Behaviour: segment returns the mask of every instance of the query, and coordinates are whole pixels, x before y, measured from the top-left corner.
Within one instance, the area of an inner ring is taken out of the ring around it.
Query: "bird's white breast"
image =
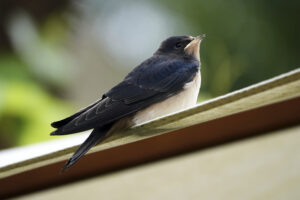
[[[194,106],[196,104],[199,91],[201,83],[201,75],[199,70],[198,72],[193,80],[185,85],[183,90],[179,93],[161,102],[152,105],[143,110],[139,111],[133,118],[133,123],[136,124],[140,124],[147,121],[172,113]]]

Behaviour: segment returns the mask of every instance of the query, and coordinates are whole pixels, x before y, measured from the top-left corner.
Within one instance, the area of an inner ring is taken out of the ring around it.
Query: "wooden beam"
[[[100,151],[155,136],[168,132],[191,126],[225,116],[277,102],[295,97],[300,96],[300,69],[298,69],[263,82],[228,94],[199,104],[193,108],[180,112],[158,119],[152,121],[133,128],[125,132],[117,133],[99,145],[91,149],[89,153]],[[60,161],[65,160],[71,155],[78,146],[77,144],[75,146],[58,151],[53,148],[53,152],[34,158],[0,167],[0,178],[2,178],[29,170]]]
[[[194,150],[203,148],[261,133],[268,130],[275,129],[300,123],[300,69],[273,79],[218,98],[199,105],[194,108],[159,119],[132,129],[124,133],[120,133],[110,140],[105,143],[94,148],[92,152],[97,152],[86,156],[68,172],[63,174],[59,174],[59,169],[63,165],[63,161],[75,147],[70,148],[59,152],[55,152],[33,159],[7,166],[0,169],[2,177],[0,180],[0,197],[11,197],[16,195],[34,191],[45,188],[54,186],[123,168]]]
[[[68,172],[60,174],[59,169],[64,165],[63,161],[27,171],[0,180],[0,198],[6,198],[64,184],[78,180],[140,164],[176,155],[183,153],[208,147],[263,133],[267,131],[294,125],[300,123],[300,97],[288,100],[274,104],[243,112],[206,122],[186,128],[161,135],[143,140],[112,148],[90,154],[86,156]]]

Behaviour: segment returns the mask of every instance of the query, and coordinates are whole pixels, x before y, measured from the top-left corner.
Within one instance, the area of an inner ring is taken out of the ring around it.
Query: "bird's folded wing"
[[[54,128],[58,128],[65,125],[83,113],[90,109],[101,101],[104,98],[100,99],[88,106],[78,111],[72,115],[62,120],[51,123],[51,126]]]
[[[153,104],[163,100],[181,91],[184,85],[188,82],[192,80],[198,68],[197,63],[189,63],[190,66],[181,67],[182,64],[188,65],[187,63],[177,62],[173,62],[161,62],[151,66],[151,63],[142,64],[131,73],[119,84],[106,93],[101,101],[97,103],[89,109],[81,114],[64,126],[59,128],[54,132],[57,134],[65,134],[83,131],[110,123],[122,118],[128,116]]]

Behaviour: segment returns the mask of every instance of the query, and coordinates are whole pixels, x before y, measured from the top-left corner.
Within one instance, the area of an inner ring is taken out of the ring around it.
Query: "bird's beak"
[[[184,50],[186,54],[194,57],[198,60],[200,60],[199,50],[200,42],[205,38],[205,34],[204,34],[197,36],[193,38],[193,39],[184,49]]]

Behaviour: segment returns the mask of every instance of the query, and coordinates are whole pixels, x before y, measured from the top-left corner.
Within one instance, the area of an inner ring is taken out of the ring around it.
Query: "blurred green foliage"
[[[226,1],[216,0],[205,1],[201,0],[176,1],[170,0],[158,1],[152,1],[162,12],[171,13],[170,16],[183,21],[185,25],[185,29],[175,34],[182,34],[195,35],[204,33],[208,36],[201,45],[202,83],[199,101],[227,93],[232,91],[300,67],[300,1],[260,0],[247,1],[231,0]],[[17,25],[11,31],[7,31],[14,40],[12,49],[0,50],[0,149],[18,145],[23,145],[50,139],[49,134],[53,128],[49,127],[51,122],[65,117],[73,111],[73,107],[69,101],[63,98],[63,90],[72,76],[73,68],[70,60],[80,63],[78,58],[70,59],[68,53],[61,48],[66,40],[74,42],[68,33],[73,32],[77,27],[72,26],[66,22],[64,15],[55,12],[51,14],[43,14],[43,23],[35,24],[23,16],[19,17]],[[104,8],[114,10],[113,7],[119,5],[119,1],[96,2],[91,0],[83,3],[82,10],[84,9],[89,18],[100,13],[102,4],[110,4]],[[88,55],[96,52],[86,52],[85,46],[75,45],[73,47],[81,47],[80,52]],[[88,12],[96,9],[96,12]],[[1,23],[0,29],[4,27]],[[92,63],[98,66],[99,63]]]
[[[206,1],[202,0],[197,0],[177,1],[168,0],[159,2],[164,5],[165,9],[174,12],[178,15],[183,16],[192,29],[192,35],[206,33],[207,37],[201,46],[201,56],[203,79],[201,91],[209,92],[213,96],[217,96],[253,84],[280,74],[300,67],[300,7],[300,1],[264,0],[241,1],[237,0],[229,0],[227,1],[215,0]]]
[[[44,22],[42,26],[36,26],[29,16],[25,13],[15,15],[14,26],[10,27],[12,30],[8,31],[13,42],[14,47],[13,51],[5,50],[0,51],[0,149],[16,146],[20,146],[47,140],[55,139],[49,135],[53,129],[50,125],[51,122],[64,117],[73,111],[71,103],[58,96],[61,92],[64,85],[67,85],[68,75],[69,58],[61,48],[63,40],[66,39],[66,35],[67,27],[59,14],[49,16]]]
[[[43,133],[48,133],[52,130],[49,124],[53,120],[64,117],[66,113],[70,113],[71,109],[70,105],[54,97],[41,85],[34,81],[24,66],[24,64],[15,56],[7,55],[0,58],[0,136],[0,147],[2,148],[19,145],[23,145],[50,139],[49,134],[40,134]]]

